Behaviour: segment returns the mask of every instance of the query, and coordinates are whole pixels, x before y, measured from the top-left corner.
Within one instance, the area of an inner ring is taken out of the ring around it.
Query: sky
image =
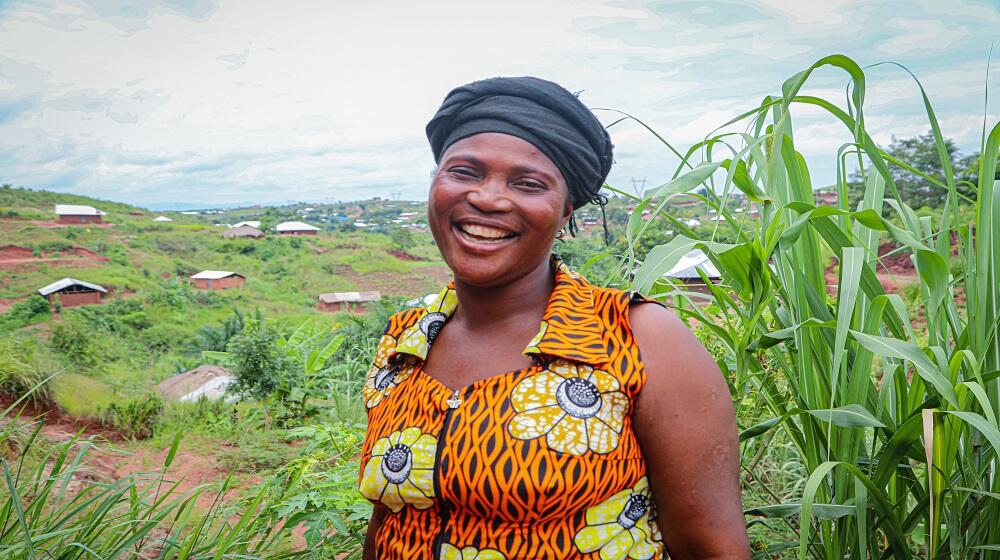
[[[991,126],[1000,118],[1000,100],[985,101],[986,85],[1000,91],[1000,68],[996,63],[987,83],[987,60],[992,42],[1000,38],[1000,0],[873,1],[835,0],[643,1],[606,0],[404,1],[137,0],[133,2],[0,0],[0,183],[81,194],[158,208],[355,200],[377,196],[424,200],[434,163],[422,129],[450,89],[473,80],[500,75],[535,75],[555,81],[578,94],[606,125],[619,119],[612,109],[633,114],[682,151],[779,88],[784,80],[828,54],[845,54],[867,68],[866,123],[878,144],[926,132],[929,126],[915,81],[900,67],[874,64],[890,61],[904,65],[921,79],[944,131],[966,153],[979,150],[984,116]],[[678,161],[645,127],[629,120],[610,127],[616,156],[608,184],[629,191],[668,180]],[[851,135],[831,117],[804,108],[793,110],[797,146],[809,163],[815,186],[834,182],[837,150]],[[803,91],[844,105],[846,74],[827,67],[815,73]]]

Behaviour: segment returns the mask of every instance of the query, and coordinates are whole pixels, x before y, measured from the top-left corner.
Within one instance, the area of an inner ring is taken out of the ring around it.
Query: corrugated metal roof
[[[280,232],[291,231],[319,231],[319,228],[300,221],[290,221],[281,223],[275,226],[275,230]]]
[[[718,270],[715,266],[702,251],[698,249],[694,249],[688,253],[669,271],[664,275],[672,278],[685,279],[700,279],[697,269],[704,271],[709,278],[719,278],[720,274]]]
[[[320,301],[324,303],[353,302],[363,302],[378,301],[380,298],[380,293],[377,291],[371,291],[367,292],[351,292],[325,293],[318,296]]]
[[[244,276],[231,271],[205,270],[189,277],[192,279],[220,279],[232,276]]]
[[[74,285],[78,285],[97,291],[104,293],[108,293],[106,289],[98,285],[67,277],[50,284],[38,290],[39,295],[45,296],[57,292]]]
[[[261,221],[254,220],[250,221],[242,221],[232,225],[231,228],[235,228],[243,226],[248,226],[253,228],[257,228],[259,229],[261,225]]]
[[[170,222],[174,221],[170,218],[165,216],[159,216],[155,218],[152,220],[155,222]]]
[[[99,216],[104,215],[106,213],[91,206],[79,205],[73,205],[55,204],[55,213],[58,215],[88,215]]]

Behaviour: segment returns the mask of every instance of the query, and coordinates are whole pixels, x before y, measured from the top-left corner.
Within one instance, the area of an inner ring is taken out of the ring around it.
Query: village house
[[[249,221],[242,221],[232,225],[231,228],[236,228],[244,226],[248,226],[257,229],[261,229],[261,221],[257,220],[251,220]]]
[[[102,223],[105,212],[97,209],[91,206],[79,205],[73,205],[55,204],[55,212],[58,217],[58,223],[63,224]]]
[[[367,292],[348,292],[326,293],[318,295],[318,309],[322,311],[332,312],[345,311],[356,313],[364,313],[366,310],[366,304],[380,300],[380,294],[377,290]]]
[[[243,286],[246,280],[245,276],[236,273],[231,271],[224,271],[206,270],[190,276],[196,289],[215,290],[220,290]]]
[[[274,229],[281,235],[291,236],[308,235],[317,235],[319,228],[299,221],[291,221],[278,224]]]
[[[57,296],[62,307],[70,307],[89,304],[99,304],[103,295],[108,293],[106,289],[98,285],[67,277],[52,283],[38,290],[38,294],[46,298],[53,305]]]
[[[174,221],[170,218],[162,215],[157,217],[152,220],[154,222],[172,222]]]
[[[222,237],[230,239],[237,238],[251,238],[258,239],[264,237],[265,233],[258,228],[247,225],[239,225],[241,226],[236,226],[222,233]]]
[[[838,206],[839,196],[837,192],[833,190],[817,190],[813,192],[815,202],[817,206]]]
[[[698,271],[702,271],[714,284],[722,277],[717,268],[703,251],[697,249],[693,249],[680,259],[675,266],[665,273],[664,277],[672,278],[681,281],[691,290],[706,293],[711,293],[711,289],[705,283]]]

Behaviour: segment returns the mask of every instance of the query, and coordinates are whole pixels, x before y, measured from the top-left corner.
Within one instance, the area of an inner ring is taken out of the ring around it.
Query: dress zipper
[[[453,411],[462,404],[461,390],[456,389],[446,401],[448,408],[444,414],[435,459],[435,495],[440,499],[440,517],[441,529],[432,548],[434,559],[440,558],[440,550],[447,536],[446,526],[450,516],[450,507],[441,497],[441,456]]]

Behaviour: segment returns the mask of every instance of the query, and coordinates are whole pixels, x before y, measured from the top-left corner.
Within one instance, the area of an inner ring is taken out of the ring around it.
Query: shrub
[[[15,303],[7,312],[0,316],[0,332],[8,331],[47,319],[51,316],[51,311],[49,303],[45,298],[36,293],[25,300]]]
[[[144,439],[153,435],[155,427],[164,408],[164,404],[161,398],[155,394],[151,394],[127,401],[123,404],[112,403],[98,412],[97,418],[105,426],[113,429],[124,437],[130,439]]]
[[[179,346],[189,333],[182,327],[171,323],[164,323],[151,326],[141,332],[140,339],[146,348],[153,352],[162,353]]]
[[[5,335],[0,338],[0,392],[14,398],[19,398],[31,391],[28,401],[37,406],[45,406],[52,403],[53,392],[49,381],[56,368],[45,354],[36,337]]]
[[[95,337],[93,329],[82,316],[74,314],[68,314],[55,324],[52,331],[51,344],[54,349],[61,353],[78,366],[90,367],[97,365],[105,356],[104,350]]]

